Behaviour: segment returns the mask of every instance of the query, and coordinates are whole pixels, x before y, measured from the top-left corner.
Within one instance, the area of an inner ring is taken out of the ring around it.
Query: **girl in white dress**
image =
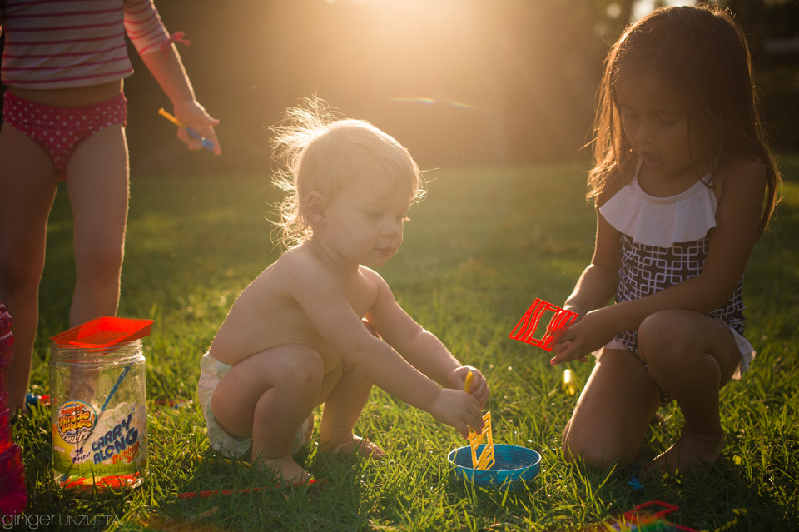
[[[713,462],[724,449],[719,411],[719,389],[732,378],[739,378],[756,354],[744,336],[743,274],[753,247],[774,212],[780,180],[772,154],[763,139],[748,50],[743,33],[727,12],[709,7],[660,8],[631,26],[610,50],[600,91],[595,143],[596,164],[589,177],[590,193],[597,207],[598,225],[594,255],[563,307],[578,313],[581,318],[559,339],[551,364],[586,359],[594,351],[599,358],[564,432],[563,447],[567,460],[579,457],[595,465],[635,460],[647,427],[660,405],[675,399],[686,420],[680,438],[649,466],[650,470],[675,472],[699,461]]]

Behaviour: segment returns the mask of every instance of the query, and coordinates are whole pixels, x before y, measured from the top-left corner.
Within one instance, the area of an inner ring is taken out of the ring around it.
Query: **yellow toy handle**
[[[172,115],[166,111],[162,108],[160,108],[158,112],[159,114],[167,119],[180,128],[185,128],[185,124],[184,124]]]
[[[471,372],[470,370],[465,379],[464,387],[464,391],[468,394],[470,393],[470,388],[472,381],[473,383],[474,376],[472,370]]]
[[[215,143],[209,139],[206,138],[191,128],[186,126],[185,124],[169,113],[162,108],[160,108],[158,113],[170,121],[178,127],[185,130],[191,137],[201,140],[201,146],[210,151],[214,150]]]

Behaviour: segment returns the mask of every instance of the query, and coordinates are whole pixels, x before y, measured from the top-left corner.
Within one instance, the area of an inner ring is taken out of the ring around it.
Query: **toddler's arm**
[[[475,376],[469,393],[483,406],[489,397],[489,390],[486,380],[480,371],[470,366],[463,366],[437,337],[420,326],[398,305],[387,283],[376,272],[368,272],[374,275],[378,290],[378,295],[375,303],[366,316],[383,338],[417,369],[444,387],[460,390],[464,388],[465,378],[471,370]]]
[[[373,383],[412,406],[429,412],[438,420],[456,427],[465,436],[469,435],[467,425],[478,431],[483,427],[477,400],[460,390],[443,390],[407,362],[388,344],[376,338],[363,325],[362,321],[349,304],[336,278],[324,267],[298,263],[292,270],[289,281],[294,296],[320,335],[347,363],[352,365]]]

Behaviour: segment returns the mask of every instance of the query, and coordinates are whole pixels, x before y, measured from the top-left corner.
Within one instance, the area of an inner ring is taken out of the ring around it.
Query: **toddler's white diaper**
[[[221,362],[207,353],[201,358],[201,372],[197,389],[200,405],[206,422],[207,432],[211,447],[219,451],[226,456],[237,459],[246,458],[252,444],[252,438],[241,438],[228,434],[218,423],[211,408],[211,399],[214,391],[224,375],[229,371],[232,366]],[[291,454],[296,454],[307,443],[312,431],[314,418],[312,413],[303,423],[295,437],[291,449]]]

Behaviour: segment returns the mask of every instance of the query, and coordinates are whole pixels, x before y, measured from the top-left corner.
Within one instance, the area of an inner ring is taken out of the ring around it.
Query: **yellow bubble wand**
[[[160,108],[158,113],[170,121],[178,127],[185,130],[193,138],[201,139],[201,146],[211,152],[215,146],[214,142],[204,137],[190,127],[188,127],[182,122],[162,108]]]
[[[484,426],[482,433],[478,435],[472,430],[469,431],[469,440],[471,449],[473,469],[482,470],[489,469],[495,463],[494,454],[494,448],[490,416],[490,411],[483,416]],[[467,394],[470,393],[470,388],[474,378],[474,374],[470,371],[466,377],[464,385],[464,390]],[[482,443],[484,439],[488,439],[478,461],[476,451]]]

